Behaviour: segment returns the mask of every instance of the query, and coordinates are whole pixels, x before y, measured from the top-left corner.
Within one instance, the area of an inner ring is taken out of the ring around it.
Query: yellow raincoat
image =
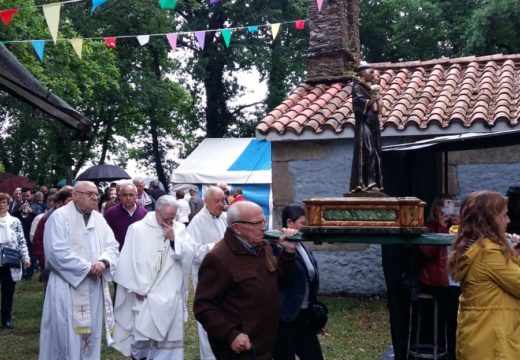
[[[520,269],[518,258],[511,259],[507,262],[499,245],[487,239],[482,239],[471,246],[461,258],[458,267],[455,279],[460,281],[462,293],[460,297],[459,306],[457,334],[457,360],[520,360]]]

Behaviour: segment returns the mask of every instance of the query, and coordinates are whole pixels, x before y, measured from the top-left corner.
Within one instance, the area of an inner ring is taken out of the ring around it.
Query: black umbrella
[[[76,179],[78,181],[92,181],[96,182],[103,181],[110,181],[124,179],[131,179],[131,177],[121,168],[115,165],[101,164],[103,165],[96,165],[89,168],[80,174]]]

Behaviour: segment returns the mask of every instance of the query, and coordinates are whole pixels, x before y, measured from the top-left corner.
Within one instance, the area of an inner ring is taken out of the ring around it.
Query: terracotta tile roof
[[[381,94],[383,105],[383,113],[380,119],[382,130],[390,126],[402,131],[411,126],[426,130],[433,123],[445,129],[456,122],[468,128],[479,121],[491,126],[502,120],[511,126],[516,126],[520,119],[520,54],[516,55],[500,55],[392,63],[378,63],[373,65],[380,78]],[[350,80],[345,78],[342,82],[310,84],[302,82],[283,102],[264,117],[256,127],[258,132],[265,135],[272,131],[282,135],[288,131],[300,134],[309,131],[317,134],[329,129],[336,133],[340,133],[347,127],[354,127],[354,115],[352,111]]]

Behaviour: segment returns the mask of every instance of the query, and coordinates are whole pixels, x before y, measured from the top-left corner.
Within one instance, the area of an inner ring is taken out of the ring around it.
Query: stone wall
[[[353,139],[342,139],[344,140],[281,142],[272,142],[273,180],[273,217],[275,228],[280,228],[280,213],[283,205],[313,197],[340,197],[348,190],[352,157]],[[319,266],[321,283],[320,287],[321,293],[344,293],[366,295],[380,294],[385,292],[384,279],[381,264],[381,251],[379,245],[337,244],[330,244],[318,245],[310,244]]]
[[[348,190],[353,143],[353,139],[340,139],[342,140],[278,142],[272,142],[273,180],[273,217],[275,228],[280,228],[280,212],[284,205],[313,197],[340,197]],[[381,251],[379,245],[339,244],[328,244],[318,245],[310,244],[319,264],[322,293],[346,293],[366,295],[373,295],[385,292],[384,278],[381,263]],[[490,189],[504,193],[511,184],[520,185],[520,145],[501,148],[454,152],[450,153],[448,158],[449,172],[449,192],[461,199],[472,191],[480,189]]]
[[[452,152],[448,154],[449,176],[449,183],[448,192],[462,199],[467,196],[470,192],[483,189],[496,191],[505,194],[509,186],[514,185],[520,185],[520,145],[506,147]]]

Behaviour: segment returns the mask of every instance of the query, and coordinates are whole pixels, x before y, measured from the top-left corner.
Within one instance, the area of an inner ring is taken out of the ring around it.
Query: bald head
[[[98,195],[98,190],[95,184],[89,181],[79,181],[74,185],[73,190],[72,198],[75,204],[81,211],[85,213],[89,213],[96,209],[97,209]]]
[[[120,186],[119,191],[118,198],[119,196],[119,201],[125,209],[129,210],[130,211],[135,208],[136,204],[137,194],[137,190],[136,186],[132,183],[125,183]]]
[[[208,210],[210,214],[217,217],[221,215],[224,209],[225,203],[224,204],[225,196],[224,191],[220,188],[216,186],[210,186],[206,192],[205,191],[204,197],[205,205]]]
[[[249,201],[241,201],[231,205],[228,210],[227,217],[227,222],[228,226],[234,233],[247,241],[250,245],[257,245],[262,242],[266,224],[262,208],[258,205]]]
[[[244,220],[249,221],[248,219],[251,217],[251,214],[256,213],[254,214],[261,212],[263,220],[263,212],[261,207],[255,203],[250,201],[241,201],[233,204],[229,207],[227,217],[227,223],[229,228],[235,222]]]

